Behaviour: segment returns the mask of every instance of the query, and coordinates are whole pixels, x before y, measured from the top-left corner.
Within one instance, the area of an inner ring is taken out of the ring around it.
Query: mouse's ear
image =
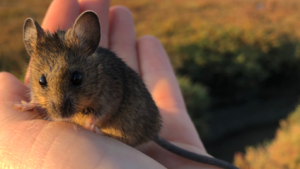
[[[90,55],[91,54],[98,48],[101,36],[101,30],[100,23],[98,17],[95,12],[91,11],[86,11],[81,14],[76,20],[71,30],[72,31],[67,33],[69,37],[71,32],[71,37],[75,35],[77,40],[78,46],[79,48],[83,50]]]
[[[30,55],[32,54],[36,47],[37,42],[40,40],[45,33],[43,29],[42,29],[38,23],[31,18],[27,18],[24,23],[23,34],[23,39],[25,46],[25,47],[27,51]]]

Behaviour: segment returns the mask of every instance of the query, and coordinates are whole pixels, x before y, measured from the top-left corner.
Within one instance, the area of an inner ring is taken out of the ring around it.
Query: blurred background
[[[111,0],[111,5],[123,5],[129,8],[133,13],[137,33],[139,37],[146,34],[152,34],[160,40],[166,49],[175,71],[189,112],[209,153],[218,158],[235,163],[238,167],[247,169],[270,168],[283,168],[287,169],[300,168],[300,107],[298,108],[300,92],[300,0],[190,0],[186,1],[178,0],[129,0],[125,1],[117,0]],[[22,27],[25,19],[30,16],[41,23],[51,0],[0,0],[0,71],[8,71],[23,81],[29,58],[22,41]]]

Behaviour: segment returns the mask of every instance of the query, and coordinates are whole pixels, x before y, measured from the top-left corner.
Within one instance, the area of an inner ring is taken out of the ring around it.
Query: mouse
[[[94,132],[100,134],[113,138],[133,147],[152,141],[169,151],[188,159],[207,164],[227,169],[238,169],[230,163],[214,158],[205,156],[187,151],[176,146],[170,143],[159,136],[160,129],[162,128],[162,118],[156,105],[140,76],[113,52],[105,48],[99,47],[101,36],[101,28],[98,16],[94,11],[86,11],[79,15],[72,27],[67,31],[59,29],[53,33],[43,30],[39,24],[31,18],[27,18],[24,23],[23,30],[23,40],[26,49],[31,58],[30,69],[30,80],[29,85],[31,102],[22,101],[13,105],[14,108],[20,111],[31,111],[40,107],[46,110],[44,114],[50,121],[64,121],[76,124]]]

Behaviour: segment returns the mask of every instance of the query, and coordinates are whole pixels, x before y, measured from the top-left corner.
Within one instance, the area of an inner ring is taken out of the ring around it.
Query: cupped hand
[[[188,160],[168,152],[152,142],[140,146],[136,149],[128,146],[114,139],[99,135],[72,124],[61,122],[52,122],[40,120],[37,112],[20,112],[13,109],[11,104],[25,100],[29,101],[28,94],[28,88],[11,74],[5,73],[0,73],[0,162],[3,168],[70,168],[74,169],[79,168],[102,168],[106,169],[123,168],[213,168],[213,167]],[[142,77],[147,87],[156,103],[163,118],[163,126],[159,135],[165,139],[180,147],[190,151],[209,156],[206,152],[204,147],[187,113],[181,93],[172,68],[164,49],[158,40],[151,36],[144,36],[137,40],[135,35],[133,19],[129,10],[124,7],[115,7],[109,8],[109,0],[54,0],[50,6],[43,22],[42,27],[52,32],[58,28],[67,29],[71,27],[80,13],[86,10],[92,10],[96,12],[99,18],[101,25],[101,39],[100,46],[111,49]],[[25,79],[25,85],[29,82],[29,72],[28,70]]]

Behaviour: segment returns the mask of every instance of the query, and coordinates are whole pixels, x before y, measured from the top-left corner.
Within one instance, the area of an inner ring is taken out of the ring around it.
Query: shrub
[[[243,34],[231,36],[231,32],[224,32],[218,39],[214,40],[208,38],[201,39],[196,43],[186,45],[176,48],[178,55],[176,59],[181,64],[177,68],[177,74],[182,75],[189,76],[193,82],[200,82],[210,87],[213,96],[230,98],[231,97],[235,98],[239,93],[245,91],[256,92],[262,87],[263,83],[284,71],[287,74],[295,75],[295,72],[289,70],[299,70],[300,59],[296,57],[297,46],[297,42],[285,37],[278,37],[278,44],[274,46],[266,44],[267,52],[259,46],[246,44],[241,38]]]
[[[282,168],[291,169],[296,169],[300,168],[300,104],[293,113],[291,113],[287,119],[280,122],[280,128],[276,131],[276,136],[273,141],[264,145],[260,145],[256,147],[251,146],[246,149],[246,154],[239,153],[235,154],[234,160],[234,164],[238,167],[242,169],[284,169]]]
[[[189,79],[186,77],[178,77],[178,81],[183,95],[188,112],[194,123],[199,133],[201,133],[201,136],[205,136],[205,134],[207,134],[209,129],[208,128],[207,121],[209,117],[209,116],[206,112],[207,109],[210,101],[207,90],[203,85],[199,84],[195,84],[191,83]]]
[[[296,0],[289,0],[285,1],[275,0],[262,1],[256,0],[243,1],[239,0],[230,0],[224,1],[216,0],[204,1],[192,0],[188,1],[172,0],[161,1],[157,0],[150,1],[142,0],[137,3],[134,1],[126,1],[114,0],[112,4],[121,4],[127,6],[132,10],[136,23],[136,28],[138,35],[153,34],[158,37],[166,48],[177,74],[181,76],[185,76],[189,77],[192,83],[202,83],[209,87],[211,94],[217,98],[221,97],[234,99],[239,97],[241,93],[245,92],[250,94],[259,92],[262,86],[269,80],[284,72],[288,72],[291,76],[295,76],[294,72],[299,72],[299,54],[300,49],[298,44],[300,32],[297,28],[300,26],[298,21],[300,2]]]

